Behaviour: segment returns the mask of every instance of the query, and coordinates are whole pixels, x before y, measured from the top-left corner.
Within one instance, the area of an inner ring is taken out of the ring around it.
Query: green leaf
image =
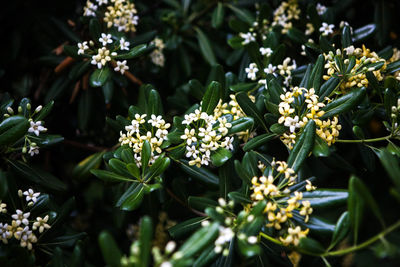
[[[329,96],[336,88],[338,85],[340,81],[340,78],[336,77],[332,77],[324,83],[320,88],[319,94],[319,99],[324,99],[324,98]]]
[[[289,38],[295,42],[300,43],[298,44],[303,44],[307,42],[307,38],[303,32],[298,29],[294,27],[293,27],[288,30],[287,35]]]
[[[217,64],[217,62],[213,51],[209,40],[202,30],[196,27],[195,29],[197,33],[197,37],[200,49],[201,52],[205,60],[212,66]]]
[[[216,151],[212,152],[211,159],[213,165],[217,167],[220,167],[232,157],[232,154],[228,149],[220,147]]]
[[[121,259],[122,255],[115,241],[109,232],[105,231],[102,231],[98,237],[98,241],[104,260],[108,266],[112,267],[116,267],[121,266]]]
[[[310,201],[311,206],[314,208],[327,208],[340,206],[346,203],[346,199],[347,201],[349,195],[346,190],[338,189],[318,189],[313,191],[303,192],[303,200],[306,201],[304,200]]]
[[[146,139],[143,143],[141,153],[141,164],[143,171],[149,165],[149,161],[151,157],[152,152],[151,150],[151,146],[150,144]]]
[[[241,161],[235,160],[234,162],[235,170],[239,177],[240,179],[241,177],[242,181],[248,185],[251,185],[251,180],[253,176],[244,168],[240,162]]]
[[[150,253],[152,245],[153,231],[153,227],[151,218],[147,216],[145,216],[141,219],[140,228],[139,239],[140,247],[139,266],[143,267],[147,267],[150,261]]]
[[[12,116],[8,118],[7,118],[0,123],[0,146],[9,145],[11,145],[26,135],[30,125],[29,121],[24,117],[19,115],[15,115],[17,116]]]
[[[243,117],[231,122],[231,127],[228,131],[228,133],[229,135],[240,132],[245,131],[252,128],[254,124],[254,122],[253,118],[249,117]]]
[[[122,210],[131,211],[139,207],[143,199],[145,191],[145,187],[142,183],[136,184],[136,183],[131,185],[125,193],[121,196],[116,205],[116,206],[121,208]]]
[[[68,45],[64,45],[63,48],[63,52],[68,56],[74,58],[79,58],[78,53],[78,48],[75,44],[74,46]]]
[[[132,179],[124,176],[122,176],[113,172],[102,170],[97,170],[93,169],[89,171],[91,172],[91,173],[100,179],[106,182],[134,182],[136,181]]]
[[[376,29],[376,25],[374,24],[368,24],[353,31],[353,36],[352,40],[353,42],[362,41],[370,37],[375,33]]]
[[[241,92],[236,95],[236,99],[238,103],[246,115],[253,117],[256,123],[260,125],[267,131],[268,131],[268,129],[265,123],[263,118],[260,113],[260,112],[257,108],[257,107],[250,99],[245,92]]]
[[[169,234],[175,239],[180,238],[192,232],[200,227],[202,222],[209,219],[206,217],[196,217],[175,225],[168,229]]]
[[[99,87],[104,86],[110,77],[111,76],[111,72],[110,68],[106,67],[101,68],[103,69],[96,69],[90,76],[89,82],[92,87]]]
[[[90,170],[94,169],[98,169],[102,161],[102,158],[105,153],[105,151],[101,151],[103,152],[94,153],[87,157],[76,165],[73,170],[72,174],[74,178],[79,179],[83,179],[89,176],[90,172]]]
[[[288,127],[287,127],[282,124],[278,123],[274,123],[272,126],[271,124],[270,131],[273,133],[277,135],[281,135],[286,132],[288,131]]]
[[[328,157],[330,153],[329,147],[327,143],[318,136],[316,134],[314,146],[312,151],[314,156],[319,157]]]
[[[362,217],[364,209],[365,203],[363,198],[361,198],[358,192],[356,183],[358,178],[357,179],[354,175],[350,178],[349,185],[348,210],[349,214],[349,219],[353,232],[353,238],[354,244],[357,244],[359,229],[360,225],[362,221]]]
[[[253,203],[252,202],[247,196],[238,192],[233,191],[228,194],[229,198],[236,202],[236,203],[240,203],[244,205],[249,204]]]
[[[218,236],[219,228],[219,224],[217,223],[212,223],[211,225],[202,228],[195,233],[181,246],[179,250],[183,255],[183,257],[188,258],[189,258],[195,255],[199,252],[203,250],[209,244],[214,241],[214,239]]]
[[[321,81],[324,69],[324,65],[325,59],[323,55],[321,55],[323,54],[319,55],[317,60],[311,73],[309,82],[308,83],[308,88],[314,88],[317,95],[318,94],[319,94],[321,83]]]
[[[186,160],[181,160],[180,162],[180,166],[184,172],[185,172],[193,178],[198,179],[198,180],[211,185],[219,185],[219,181],[218,176],[217,176],[203,167],[199,168],[195,166],[190,166]]]
[[[400,70],[400,60],[399,60],[392,62],[388,64],[386,70],[385,68],[385,72],[390,73],[394,73]]]
[[[300,249],[309,252],[313,254],[321,254],[325,252],[325,250],[323,246],[317,241],[314,239],[308,237],[306,238],[301,238],[298,247]]]
[[[240,9],[235,7],[235,6],[228,4],[227,7],[232,10],[239,19],[246,22],[247,24],[252,25],[255,20],[255,19],[252,13],[247,10],[242,8]]]
[[[377,154],[384,168],[389,175],[396,187],[399,192],[400,192],[400,166],[396,156],[392,155],[387,149],[383,148]]]
[[[97,41],[101,35],[102,32],[100,23],[98,19],[96,18],[91,18],[89,22],[89,32],[92,39]]]
[[[48,102],[36,116],[35,120],[38,121],[40,121],[44,119],[51,111],[54,105],[54,101],[52,100],[49,102]]]
[[[214,10],[212,14],[212,18],[211,23],[212,27],[217,28],[218,28],[221,26],[224,19],[224,7],[222,3],[220,1],[217,6]]]
[[[210,115],[211,114],[213,114],[214,110],[218,103],[219,102],[222,88],[220,83],[216,81],[212,81],[207,88],[207,89],[202,99],[201,107],[201,111],[206,113]]]
[[[145,53],[148,49],[147,45],[145,44],[141,44],[134,47],[127,53],[118,55],[113,58],[118,59],[131,59],[136,58],[140,56]]]
[[[366,93],[366,89],[367,88],[363,87],[362,88],[358,88],[354,89],[348,93],[329,103],[322,109],[325,113],[321,118],[321,119],[325,119],[330,117],[344,113],[350,110],[358,104],[364,97]]]
[[[218,202],[209,198],[205,197],[201,197],[189,196],[188,201],[188,205],[192,208],[203,211],[204,210],[208,207],[214,207],[218,206]]]
[[[273,139],[277,137],[277,135],[272,133],[266,133],[268,134],[263,134],[255,137],[249,141],[244,145],[243,149],[245,152],[258,148]]]
[[[111,102],[114,92],[114,85],[113,81],[109,79],[102,87],[103,94],[104,96],[105,104],[109,104]]]
[[[38,184],[46,188],[53,190],[59,191],[63,191],[67,189],[66,184],[61,181],[53,175],[33,166],[30,166],[24,162],[20,161],[11,160],[7,160],[13,169],[19,174],[28,180]]]
[[[314,145],[314,141],[316,126],[315,122],[311,119],[304,128],[303,132],[301,134],[289,156],[287,164],[296,172],[299,171],[299,170],[301,166],[312,150]]]
[[[253,89],[257,86],[258,86],[258,83],[237,83],[239,84],[232,85],[228,88],[231,88],[229,89],[235,92],[247,92]]]
[[[352,45],[352,39],[351,30],[349,26],[344,26],[342,30],[341,40],[342,46],[342,48],[346,48]]]
[[[145,176],[144,180],[146,181],[150,181],[155,177],[159,176],[160,175],[167,169],[170,164],[170,159],[167,157],[166,159],[163,154],[162,156],[158,157],[155,161],[150,167],[148,171]]]
[[[348,211],[345,211],[340,217],[337,222],[332,236],[332,240],[330,245],[329,248],[333,248],[334,247],[341,241],[346,237],[350,229],[349,215]]]

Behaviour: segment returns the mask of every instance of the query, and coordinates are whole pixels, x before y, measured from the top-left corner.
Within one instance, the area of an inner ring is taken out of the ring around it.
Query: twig
[[[204,213],[194,209],[190,207],[189,206],[189,205],[177,197],[170,189],[166,188],[167,193],[174,199],[183,206],[187,208],[191,211],[197,215],[204,217],[208,216]]]
[[[65,58],[54,70],[55,73],[57,74],[61,72],[66,68],[72,64],[72,63],[76,61],[75,60],[74,58],[68,56],[68,57]]]
[[[134,83],[140,86],[144,83],[130,72],[129,71],[125,71],[124,74],[126,77]],[[111,64],[113,68],[117,67],[117,63],[115,61],[111,61]]]

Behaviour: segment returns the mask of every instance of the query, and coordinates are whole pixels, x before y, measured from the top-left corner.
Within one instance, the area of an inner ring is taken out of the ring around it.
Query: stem
[[[322,257],[327,256],[339,256],[353,252],[364,248],[372,244],[391,232],[400,227],[400,221],[399,221],[394,224],[390,226],[386,229],[380,233],[373,237],[358,245],[353,246],[342,250],[333,251],[331,252],[327,252],[321,255]]]
[[[272,242],[279,245],[283,246],[283,243],[280,241],[262,232],[260,232],[259,235]]]
[[[336,140],[336,142],[343,143],[366,143],[382,141],[387,141],[393,136],[389,135],[388,136],[376,138],[368,139],[364,139],[350,140],[346,140],[340,139]]]

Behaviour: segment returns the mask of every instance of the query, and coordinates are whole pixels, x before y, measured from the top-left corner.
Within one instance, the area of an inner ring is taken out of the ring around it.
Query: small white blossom
[[[125,60],[121,62],[122,61],[119,61],[115,62],[117,63],[117,65],[114,69],[114,71],[119,72],[122,74],[124,74],[125,71],[129,69],[129,66],[125,65],[127,64],[127,61]]]
[[[326,11],[327,10],[326,6],[323,5],[319,3],[317,3],[316,8],[317,12],[319,15],[323,15]]]
[[[121,38],[120,41],[120,49],[123,50],[129,50],[130,42],[127,41],[123,38]]]
[[[26,200],[27,202],[32,201],[34,204],[37,200],[37,198],[40,194],[40,192],[36,192],[36,193],[31,189],[26,190],[28,191],[23,192],[23,196],[24,195],[26,196]]]
[[[30,129],[29,127],[28,132],[33,133],[37,136],[39,136],[39,133],[42,132],[46,132],[47,130],[48,129],[44,127],[40,124],[43,122],[39,121],[35,122],[34,121],[30,121]]]
[[[97,65],[98,69],[100,69],[104,66],[105,66],[107,62],[111,61],[110,52],[106,47],[103,47],[98,49],[98,53],[97,55],[93,55],[92,58],[91,64],[96,65]]]
[[[87,41],[83,41],[85,42],[79,43],[77,45],[79,49],[78,50],[78,55],[83,54],[84,54],[84,53],[88,48],[89,50],[88,44],[87,46]]]
[[[242,43],[242,45],[245,45],[251,42],[254,42],[255,40],[254,34],[253,34],[249,32],[247,33],[240,33],[239,36],[243,39],[244,39]]]
[[[44,218],[38,217],[37,217],[35,222],[33,224],[32,229],[35,230],[39,229],[39,233],[41,233],[46,229],[50,229],[51,227],[51,226],[47,224],[49,217],[47,214]]]
[[[271,64],[270,64],[266,67],[268,68],[264,68],[264,72],[267,74],[273,74],[275,72],[276,68],[276,67]]]
[[[108,4],[108,0],[96,0],[96,1],[98,4],[100,6],[104,4],[106,4],[104,5]]]
[[[32,145],[31,143],[29,151],[27,152],[31,155],[29,156],[34,156],[35,154],[39,154],[39,147],[36,145]]]
[[[297,128],[299,128],[301,127],[299,121],[299,117],[297,116],[293,117],[295,118],[289,117],[287,117],[284,123],[284,126],[289,127],[289,129],[291,133],[295,132],[296,127]]]
[[[103,46],[107,46],[105,45],[110,44],[114,41],[112,41],[112,38],[111,34],[108,34],[102,33],[100,39],[99,37],[99,42],[101,42]]]
[[[254,63],[250,63],[249,67],[247,68],[245,68],[245,70],[247,74],[247,78],[253,80],[257,79],[256,78],[256,75],[259,70],[258,69],[256,64]]]
[[[269,57],[271,56],[273,52],[271,48],[267,47],[268,48],[261,47],[259,50],[262,55],[265,56]]]
[[[16,214],[14,214],[11,216],[13,220],[15,220],[17,226],[21,225],[21,223],[25,225],[28,225],[29,223],[28,219],[30,215],[30,212],[24,213],[21,210],[17,209],[16,212]]]
[[[332,24],[328,24],[325,22],[323,22],[321,28],[320,26],[319,31],[323,34],[321,35],[326,36],[332,33],[333,33],[334,25]]]

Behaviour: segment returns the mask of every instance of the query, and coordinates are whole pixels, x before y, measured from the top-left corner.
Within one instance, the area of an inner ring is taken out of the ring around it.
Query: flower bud
[[[31,110],[31,104],[29,103],[27,104],[26,105],[27,110]]]
[[[35,113],[37,113],[41,111],[42,109],[42,105],[40,105],[35,109]]]
[[[13,115],[14,113],[13,109],[11,107],[7,107],[7,110],[9,114]]]

